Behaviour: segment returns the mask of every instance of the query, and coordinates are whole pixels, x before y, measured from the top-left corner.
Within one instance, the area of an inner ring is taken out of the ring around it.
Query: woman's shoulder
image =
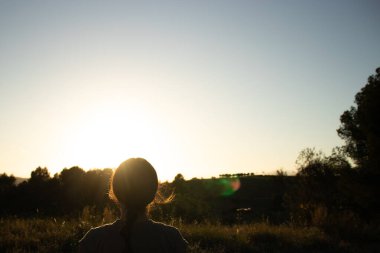
[[[112,223],[105,224],[97,227],[91,228],[85,235],[81,240],[94,237],[101,236],[104,234],[106,234],[114,232],[119,232],[121,225],[121,221],[119,220],[117,220]]]
[[[169,235],[180,235],[180,234],[179,230],[175,227],[164,223],[151,220],[147,220],[149,221],[145,224],[150,228],[147,229],[154,231],[164,234]]]
[[[79,242],[80,248],[87,248],[85,249],[94,248],[98,248],[102,246],[103,246],[104,242],[107,242],[112,241],[112,243],[115,243],[115,239],[116,239],[121,236],[119,234],[121,224],[120,220],[116,220],[115,222],[96,227],[90,229]],[[92,250],[88,250],[85,252],[89,251],[90,252]]]
[[[150,225],[155,229],[152,229],[156,231],[163,236],[169,241],[177,248],[181,248],[185,249],[186,248],[188,243],[183,237],[181,233],[176,227],[163,223],[150,220]]]
[[[155,221],[150,219],[149,222],[151,225],[152,226],[156,227],[156,228],[168,231],[178,231],[178,229],[176,227],[160,222]]]

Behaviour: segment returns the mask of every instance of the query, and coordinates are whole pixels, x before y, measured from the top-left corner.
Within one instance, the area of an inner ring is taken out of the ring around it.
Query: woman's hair
[[[119,165],[119,166],[114,172],[111,178],[109,197],[113,200],[120,206],[126,209],[125,223],[121,231],[121,233],[124,237],[126,241],[127,251],[131,253],[130,237],[132,228],[139,215],[143,214],[147,211],[147,207],[155,198],[158,187],[158,180],[156,172],[152,165],[149,162],[142,158],[130,158]]]
[[[152,165],[149,162],[142,158],[130,158],[119,165],[119,166],[114,172],[111,181],[109,196],[113,200],[118,204],[123,206],[127,209],[143,209],[154,200],[158,187],[158,180],[156,172]]]

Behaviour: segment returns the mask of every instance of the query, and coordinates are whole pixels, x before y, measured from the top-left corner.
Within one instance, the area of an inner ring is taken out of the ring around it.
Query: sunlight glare
[[[162,135],[158,134],[160,132],[157,125],[153,122],[148,113],[142,110],[136,111],[111,108],[105,108],[94,111],[90,116],[82,117],[79,121],[76,127],[70,134],[67,150],[68,151],[67,158],[74,164],[84,168],[115,168],[124,160],[130,157],[150,157],[160,152],[164,144]]]

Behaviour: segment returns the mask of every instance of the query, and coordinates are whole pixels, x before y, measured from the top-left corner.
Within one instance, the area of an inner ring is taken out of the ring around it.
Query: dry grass
[[[189,242],[189,253],[203,253],[262,252],[375,252],[379,249],[377,244],[373,247],[369,246],[367,248],[342,241],[338,242],[331,239],[323,232],[316,228],[297,227],[288,225],[270,225],[266,223],[259,223],[236,225],[231,226],[208,222],[202,223],[185,224],[177,220],[173,220],[171,223],[179,228],[183,235]],[[28,219],[24,218],[14,218],[0,219],[0,252],[75,252],[78,241],[90,227],[99,225],[109,221],[88,216],[88,212],[84,212],[84,217],[77,219],[32,218]]]

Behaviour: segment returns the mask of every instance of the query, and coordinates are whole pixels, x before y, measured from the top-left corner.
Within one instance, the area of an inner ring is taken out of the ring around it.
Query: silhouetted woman
[[[153,221],[147,218],[147,206],[154,200],[158,187],[158,181],[156,172],[152,165],[144,159],[140,158],[131,158],[122,163],[115,171],[111,179],[109,196],[119,205],[121,212],[121,217],[114,222],[89,230],[85,236],[80,240],[80,252],[120,252],[143,253],[181,253],[186,252],[187,243],[183,238],[178,230],[174,227]]]

